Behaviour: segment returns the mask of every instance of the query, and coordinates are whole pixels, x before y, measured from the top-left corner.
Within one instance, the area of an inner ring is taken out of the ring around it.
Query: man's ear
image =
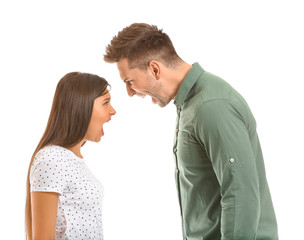
[[[155,61],[150,61],[149,65],[149,69],[153,76],[158,80],[160,77],[160,66],[159,62]]]

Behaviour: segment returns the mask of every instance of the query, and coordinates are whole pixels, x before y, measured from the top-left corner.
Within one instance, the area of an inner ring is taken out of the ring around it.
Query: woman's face
[[[109,92],[95,99],[94,103],[90,122],[85,136],[85,140],[96,142],[99,142],[102,136],[104,135],[103,124],[110,121],[112,116],[116,114],[116,113],[115,109],[111,106],[111,96]]]

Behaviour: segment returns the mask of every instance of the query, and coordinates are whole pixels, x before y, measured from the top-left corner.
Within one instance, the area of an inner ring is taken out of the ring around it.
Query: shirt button
[[[230,158],[229,162],[232,163],[235,161],[234,158]]]
[[[175,154],[177,152],[177,148],[174,148],[173,151]]]
[[[179,129],[176,129],[176,133],[178,133]]]
[[[177,110],[178,115],[181,111],[181,109],[177,109]]]
[[[176,171],[177,174],[179,171],[179,169],[177,167],[175,171]]]

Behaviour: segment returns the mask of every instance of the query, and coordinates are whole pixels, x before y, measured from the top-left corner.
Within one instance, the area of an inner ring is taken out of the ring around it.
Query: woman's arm
[[[51,240],[55,239],[55,230],[56,226],[57,214],[58,200],[59,194],[54,192],[31,192],[31,196],[32,218],[32,232],[33,240],[39,239],[40,240]]]

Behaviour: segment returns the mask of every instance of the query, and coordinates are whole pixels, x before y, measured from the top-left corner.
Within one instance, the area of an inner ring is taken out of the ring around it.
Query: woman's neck
[[[84,141],[82,141],[76,145],[75,145],[71,147],[66,148],[68,149],[74,153],[77,157],[82,158],[84,157],[82,156],[80,151],[81,149],[82,144],[83,146]]]

